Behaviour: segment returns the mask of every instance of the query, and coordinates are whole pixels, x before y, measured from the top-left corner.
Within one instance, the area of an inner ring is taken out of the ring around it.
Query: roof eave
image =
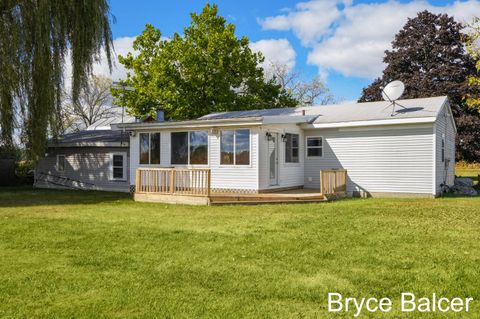
[[[248,118],[218,119],[208,120],[194,120],[174,122],[160,122],[138,123],[120,124],[112,125],[112,129],[117,130],[125,128],[127,130],[159,129],[186,128],[210,127],[221,126],[237,126],[260,125],[264,122],[262,117],[250,117]]]
[[[124,142],[84,142],[62,143],[49,143],[47,147],[50,148],[61,148],[82,147],[128,147],[130,142],[126,141]]]
[[[441,114],[443,109],[446,109],[447,113],[448,111],[448,116],[454,129],[455,133],[457,132],[457,128],[453,115],[451,108],[450,101],[448,97],[447,96],[439,111],[437,115],[437,117]]]
[[[305,129],[320,128],[329,128],[352,127],[372,126],[387,125],[412,124],[430,123],[434,123],[436,121],[436,117],[424,117],[420,118],[410,118],[396,119],[372,120],[356,121],[342,122],[324,123],[320,123],[304,124],[300,126]]]

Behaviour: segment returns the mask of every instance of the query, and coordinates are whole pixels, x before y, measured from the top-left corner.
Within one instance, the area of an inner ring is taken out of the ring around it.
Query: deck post
[[[323,193],[324,187],[323,176],[323,172],[324,171],[320,170],[320,194],[323,195],[324,195]]]
[[[175,169],[172,168],[171,170],[170,179],[170,193],[172,193],[172,195],[175,191],[175,177],[176,179]]]
[[[140,188],[141,184],[140,183],[140,170],[137,169],[136,171],[135,188],[135,192],[140,192]]]
[[[340,195],[346,195],[347,185],[347,170],[343,169],[330,169],[326,170],[320,170],[320,191],[321,195],[326,196],[332,196],[337,197]]]
[[[211,192],[211,171],[210,168],[207,172],[207,196],[209,196],[210,198]]]
[[[332,189],[334,194],[336,194],[338,190],[337,187],[337,183],[338,171],[334,171],[333,178],[333,185]]]

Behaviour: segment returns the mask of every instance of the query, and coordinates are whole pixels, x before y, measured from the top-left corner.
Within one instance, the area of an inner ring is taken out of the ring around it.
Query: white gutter
[[[399,119],[377,120],[353,121],[345,122],[323,123],[303,124],[300,126],[304,129],[327,128],[353,127],[386,125],[403,124],[431,123],[433,123],[436,121],[436,117],[424,117],[422,118],[409,118]]]
[[[128,130],[160,129],[164,129],[199,128],[226,126],[245,126],[262,125],[262,117],[252,117],[250,118],[240,118],[224,119],[202,120],[193,120],[173,122],[159,122],[137,123],[113,124],[111,126],[113,130],[116,130],[124,128]]]
[[[130,142],[126,141],[124,142],[87,142],[69,143],[53,144],[55,143],[49,144],[48,143],[47,147],[52,148],[56,148],[77,147],[128,147]]]
[[[297,124],[304,129],[330,128],[353,127],[407,124],[432,123],[436,122],[436,117],[409,118],[395,119],[369,120],[325,123],[308,123],[316,118],[316,116],[266,116],[264,117],[232,118],[228,119],[196,120],[179,121],[177,122],[150,122],[115,124],[110,125],[113,130],[125,129],[131,131],[144,130],[181,129],[209,128],[216,127],[233,127],[256,126],[272,124]]]

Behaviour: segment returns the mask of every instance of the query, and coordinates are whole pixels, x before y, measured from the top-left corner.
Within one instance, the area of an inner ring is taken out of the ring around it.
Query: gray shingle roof
[[[417,99],[397,100],[395,107],[389,102],[384,101],[360,103],[351,103],[325,106],[319,107],[318,116],[313,123],[332,123],[360,121],[379,120],[423,118],[437,117],[438,113],[443,105],[447,100],[446,96],[441,97],[423,98]]]
[[[409,118],[415,118],[436,117],[439,111],[448,98],[446,96],[415,99],[397,100],[394,110],[392,103],[384,101],[360,103],[353,102],[338,104],[307,107],[267,109],[262,110],[240,111],[208,114],[200,118],[201,120],[226,119],[254,117],[293,116],[302,116],[304,111],[306,116],[310,118],[314,118],[313,123],[333,123],[359,121],[396,119]]]
[[[120,130],[85,130],[79,132],[71,133],[60,136],[57,141],[51,140],[49,142],[49,146],[54,146],[59,147],[64,146],[101,146],[110,145],[118,143],[124,143],[125,146],[127,146],[129,141],[129,134]]]
[[[274,108],[270,109],[251,110],[245,111],[234,111],[230,112],[212,113],[198,118],[202,120],[225,119],[239,118],[254,117],[275,116],[288,115],[299,115],[296,113],[301,112],[300,108]]]

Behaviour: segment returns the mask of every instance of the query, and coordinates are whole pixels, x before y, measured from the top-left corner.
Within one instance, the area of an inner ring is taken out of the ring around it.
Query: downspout
[[[444,128],[444,133],[442,137],[443,147],[442,149],[444,162],[444,168],[443,181],[441,185],[441,193],[442,197],[443,195],[448,189],[447,180],[448,172],[448,168],[450,160],[450,159],[446,157],[447,143],[448,123],[447,118],[451,115],[447,113],[448,109],[444,109],[444,119],[445,123]]]

